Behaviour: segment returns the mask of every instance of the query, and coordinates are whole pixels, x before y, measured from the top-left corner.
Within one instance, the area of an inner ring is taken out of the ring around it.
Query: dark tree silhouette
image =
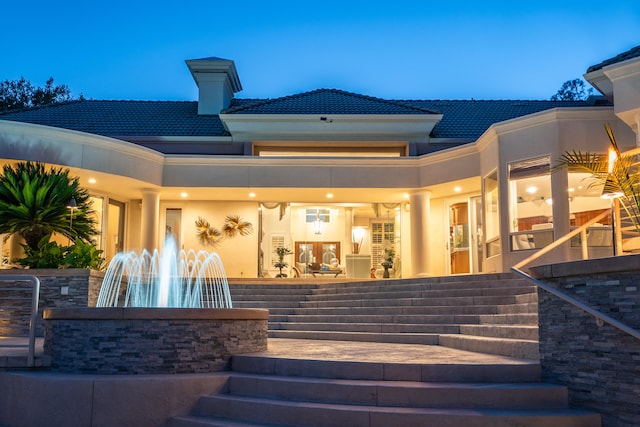
[[[579,79],[565,81],[556,94],[549,99],[556,101],[567,101],[584,100],[588,98],[593,92],[593,88],[588,88],[586,84],[583,80]]]
[[[0,111],[4,111],[28,108],[79,99],[85,99],[81,93],[76,99],[71,94],[71,92],[67,85],[54,85],[54,80],[52,77],[47,80],[44,87],[35,86],[23,77],[19,79],[10,81],[6,80],[0,83]]]

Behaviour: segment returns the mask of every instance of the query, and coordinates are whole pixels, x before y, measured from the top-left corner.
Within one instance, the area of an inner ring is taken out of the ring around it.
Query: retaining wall
[[[101,284],[104,276],[104,272],[86,269],[7,269],[0,271],[0,278],[4,275],[29,275],[36,276],[40,281],[40,291],[38,321],[36,331],[37,336],[43,336],[43,311],[49,308],[92,307],[96,304]],[[30,309],[31,284],[26,282],[7,280],[2,280],[0,285],[21,288],[24,292],[19,292],[20,296],[26,296],[26,300],[6,298],[2,298],[2,309],[14,314],[6,320],[7,326],[23,335],[28,333]],[[0,324],[4,321],[0,317]]]
[[[543,381],[568,385],[570,403],[581,408],[594,410],[602,414],[603,427],[625,427],[638,426],[640,418],[640,341],[610,325],[598,326],[594,317],[539,288],[539,319],[540,353]],[[611,317],[635,329],[640,331],[640,255],[624,256],[580,261],[535,267],[531,269],[532,275]]]
[[[45,331],[44,354],[51,358],[51,371],[56,372],[91,374],[163,374],[206,373],[228,370],[231,355],[263,351],[267,349],[267,330],[268,310],[258,309],[192,309],[170,308],[86,308],[82,309],[45,309]]]

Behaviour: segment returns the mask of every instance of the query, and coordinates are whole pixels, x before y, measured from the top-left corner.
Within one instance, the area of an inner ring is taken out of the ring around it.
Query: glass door
[[[449,210],[449,242],[450,270],[451,274],[455,274],[470,273],[469,227],[468,206],[467,202],[451,204]]]

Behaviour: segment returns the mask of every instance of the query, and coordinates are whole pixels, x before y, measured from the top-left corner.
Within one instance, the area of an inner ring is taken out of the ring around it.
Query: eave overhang
[[[440,114],[319,114],[220,114],[220,118],[233,139],[247,141],[276,140],[344,141],[427,141],[435,125],[444,117]]]

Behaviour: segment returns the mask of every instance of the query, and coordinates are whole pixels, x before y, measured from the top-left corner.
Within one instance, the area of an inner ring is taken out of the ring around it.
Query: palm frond
[[[25,237],[29,246],[35,249],[41,238],[49,234],[57,233],[74,240],[88,242],[98,233],[88,192],[80,187],[78,178],[69,177],[69,169],[55,168],[47,168],[44,164],[35,162],[22,162],[14,165],[5,165],[0,176],[0,233],[18,233]],[[65,206],[72,197],[76,199],[77,208],[72,211]],[[70,220],[73,214],[73,226]]]
[[[611,147],[616,152],[616,159],[610,171],[609,166],[609,157],[602,154],[590,153],[582,153],[578,151],[568,151],[561,156],[558,164],[554,166],[554,170],[565,168],[574,171],[589,173],[595,181],[592,185],[601,185],[606,193],[620,195],[619,200],[621,206],[638,231],[640,231],[640,169],[637,155],[628,155],[621,153],[610,125],[605,124],[605,130],[610,141]]]

